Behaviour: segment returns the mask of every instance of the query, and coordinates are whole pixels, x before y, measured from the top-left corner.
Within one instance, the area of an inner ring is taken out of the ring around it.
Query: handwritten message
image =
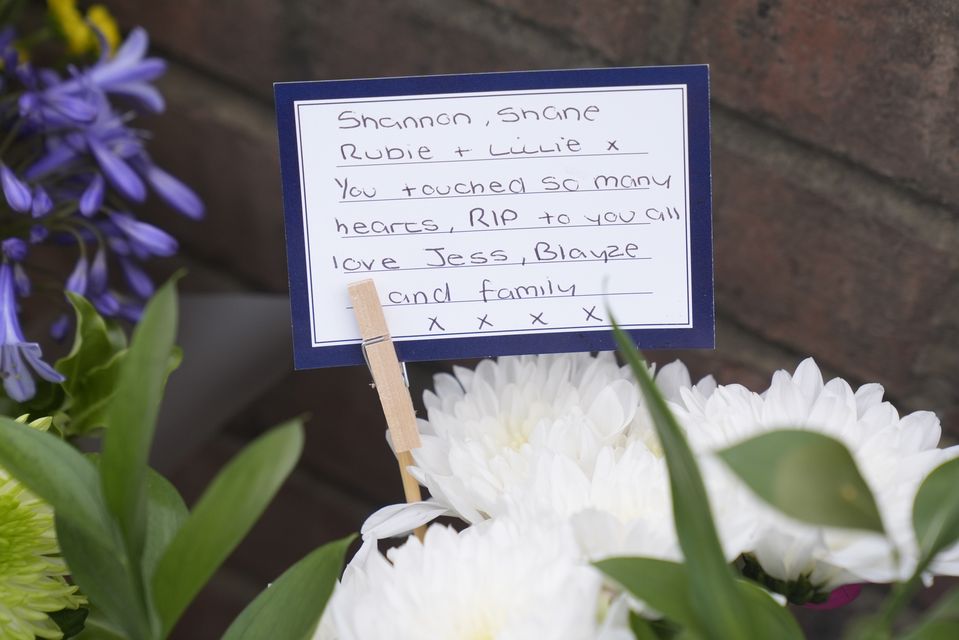
[[[690,184],[686,84],[335,99],[301,100],[293,102],[312,347],[355,344],[359,339],[346,284],[367,277],[375,279],[394,341],[609,330],[608,303],[622,326],[635,329],[692,328],[693,304],[690,240]]]

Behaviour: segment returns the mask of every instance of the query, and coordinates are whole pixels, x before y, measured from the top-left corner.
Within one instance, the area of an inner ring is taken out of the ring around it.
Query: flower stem
[[[0,144],[0,157],[2,157],[6,152],[18,133],[24,122],[23,118],[18,118],[8,131],[7,135],[2,144]]]

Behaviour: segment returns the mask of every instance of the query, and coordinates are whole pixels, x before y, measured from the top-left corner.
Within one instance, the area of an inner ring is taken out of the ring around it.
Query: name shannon
[[[461,112],[450,113],[446,112],[420,115],[390,116],[372,116],[346,109],[338,114],[339,129],[353,129],[358,128],[379,130],[380,129],[427,129],[437,127],[470,125],[473,120],[469,114]]]

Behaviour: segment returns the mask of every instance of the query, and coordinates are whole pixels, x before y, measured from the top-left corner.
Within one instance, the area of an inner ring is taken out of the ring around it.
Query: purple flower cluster
[[[41,360],[38,344],[26,341],[19,325],[18,300],[31,294],[30,247],[40,243],[56,243],[74,252],[77,260],[69,276],[56,287],[87,297],[102,315],[136,321],[155,287],[141,265],[152,256],[171,256],[177,251],[177,241],[164,231],[135,217],[130,206],[146,201],[150,192],[186,217],[199,218],[204,214],[203,203],[190,188],[154,164],[145,147],[145,133],[129,125],[136,113],[163,111],[164,99],[151,82],[166,70],[163,60],[146,56],[149,38],[143,29],[134,29],[113,56],[101,38],[101,58],[86,68],[71,66],[61,71],[22,62],[15,48],[13,28],[0,30],[0,220],[0,374],[6,394],[18,402],[31,398],[36,390],[31,372],[50,381],[60,381],[60,375]],[[62,334],[68,323],[60,319],[52,329]]]

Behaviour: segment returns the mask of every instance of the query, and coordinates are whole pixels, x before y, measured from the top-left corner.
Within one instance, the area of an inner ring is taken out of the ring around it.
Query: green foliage
[[[823,434],[801,430],[782,430],[762,434],[718,453],[722,460],[761,498],[785,514],[816,525],[861,529],[883,533],[882,521],[872,493],[859,471],[850,453],[842,443]]]
[[[919,556],[915,570],[909,580],[895,587],[877,616],[864,627],[861,637],[891,638],[894,622],[921,584],[923,574],[933,562],[939,552],[959,541],[959,500],[956,489],[959,484],[959,459],[953,459],[941,465],[927,476],[919,488],[913,504],[913,526],[919,550]],[[948,637],[942,634],[959,627],[959,595],[954,591],[945,598],[940,606],[926,617],[924,621],[909,637],[926,638]]]
[[[147,514],[146,486],[147,460],[168,372],[168,360],[174,346],[177,311],[175,281],[170,281],[161,288],[147,306],[133,336],[131,345],[123,361],[116,391],[105,411],[106,432],[100,464],[101,484],[107,505],[119,526],[131,560],[141,557],[146,533]],[[138,561],[132,568],[139,572]]]
[[[179,352],[173,347],[177,296],[172,282],[162,287],[150,303],[129,347],[83,298],[72,297],[78,316],[78,336],[70,355],[58,364],[72,377],[64,388],[70,403],[88,397],[90,369],[103,372],[117,366],[109,391],[97,394],[104,402],[94,411],[108,427],[101,456],[84,456],[56,435],[44,433],[0,416],[0,464],[53,507],[60,546],[74,581],[91,602],[90,616],[84,621],[80,613],[64,612],[56,615],[80,639],[126,638],[156,640],[166,637],[188,604],[254,524],[295,465],[303,445],[302,425],[296,420],[270,431],[244,450],[220,472],[191,513],[173,486],[146,466],[163,387]],[[347,542],[343,541],[319,550],[294,567],[244,613],[244,624],[294,630],[312,628],[336,581]],[[301,591],[303,598],[277,597],[288,590]]]
[[[924,480],[917,493],[913,507],[913,524],[920,553],[920,564],[924,569],[935,555],[945,548],[959,541],[959,501],[956,497],[959,486],[959,459],[953,459],[937,468]]]
[[[683,628],[687,636],[696,638],[719,637],[702,619],[700,609],[704,603],[695,600],[694,586],[699,577],[687,565],[651,558],[613,558],[597,562],[596,566],[635,596]],[[800,628],[787,609],[777,603],[762,589],[751,582],[742,579],[733,581],[733,588],[744,604],[749,617],[743,621],[749,635],[737,637],[795,639],[803,637]],[[673,632],[659,621],[649,622],[644,626],[634,622],[633,626],[652,639],[662,637],[663,630]]]
[[[92,603],[96,604],[114,627],[122,631],[128,638],[154,638],[148,604],[144,598],[142,587],[132,569],[130,559],[122,542],[118,529],[111,519],[103,523],[109,530],[101,534],[88,531],[69,518],[57,515],[56,530],[59,543],[73,580]],[[55,511],[61,506],[57,503],[52,503]]]
[[[54,427],[65,437],[85,435],[106,425],[106,411],[121,384],[121,368],[128,351],[127,339],[123,330],[117,322],[101,317],[88,299],[67,291],[68,299],[74,310],[76,325],[74,341],[70,353],[56,362],[54,367],[67,378],[61,383],[51,383],[44,380],[37,380],[37,394],[25,403],[17,403],[6,397],[0,398],[0,413],[13,416],[25,414],[54,417]],[[171,345],[168,355],[168,372],[176,368],[180,357],[179,350]]]
[[[56,369],[71,381],[64,385],[68,390],[75,388],[81,378],[112,358],[116,353],[126,348],[126,340],[122,331],[113,331],[109,328],[112,324],[99,315],[93,306],[86,298],[68,291],[67,296],[74,309],[76,317],[76,332],[73,346],[69,354],[57,362]]]
[[[288,570],[253,601],[232,624],[222,640],[255,640],[272,637],[294,640],[308,640],[312,637],[337,581],[346,552],[355,536],[349,537],[329,543],[306,556]]]
[[[73,345],[69,354],[55,363],[55,368],[67,378],[61,385],[63,401],[57,412],[60,418],[54,422],[66,435],[82,435],[105,424],[105,410],[117,389],[122,362],[126,355],[127,343],[125,335],[117,323],[101,317],[90,302],[81,296],[67,292],[76,316],[76,331]]]
[[[680,544],[690,570],[696,573],[697,579],[689,583],[688,595],[685,604],[693,609],[696,629],[701,629],[704,637],[717,638],[754,638],[749,622],[752,609],[736,587],[733,571],[726,562],[712,517],[706,490],[693,455],[677,422],[651,377],[644,361],[628,336],[614,321],[614,334],[620,351],[631,368],[638,382],[661,443],[668,466],[675,524]]]
[[[295,465],[302,448],[303,434],[299,421],[293,421],[273,430],[249,446],[228,464],[213,481],[167,547],[159,561],[153,580],[153,593],[164,632],[169,632],[189,603],[254,524]]]
[[[147,512],[147,533],[142,556],[141,568],[145,585],[151,583],[160,559],[177,533],[182,527],[189,514],[187,507],[180,495],[170,482],[151,469],[147,477],[147,497],[149,501]]]
[[[119,629],[109,620],[104,615],[96,606],[91,605],[88,616],[85,621],[84,628],[77,637],[77,640],[128,640],[123,632]]]
[[[596,566],[633,595],[669,619],[693,632],[699,637],[703,637],[707,634],[699,621],[699,616],[694,607],[690,592],[691,584],[688,567],[682,564],[659,559],[635,557],[631,558],[614,558],[598,561]]]

